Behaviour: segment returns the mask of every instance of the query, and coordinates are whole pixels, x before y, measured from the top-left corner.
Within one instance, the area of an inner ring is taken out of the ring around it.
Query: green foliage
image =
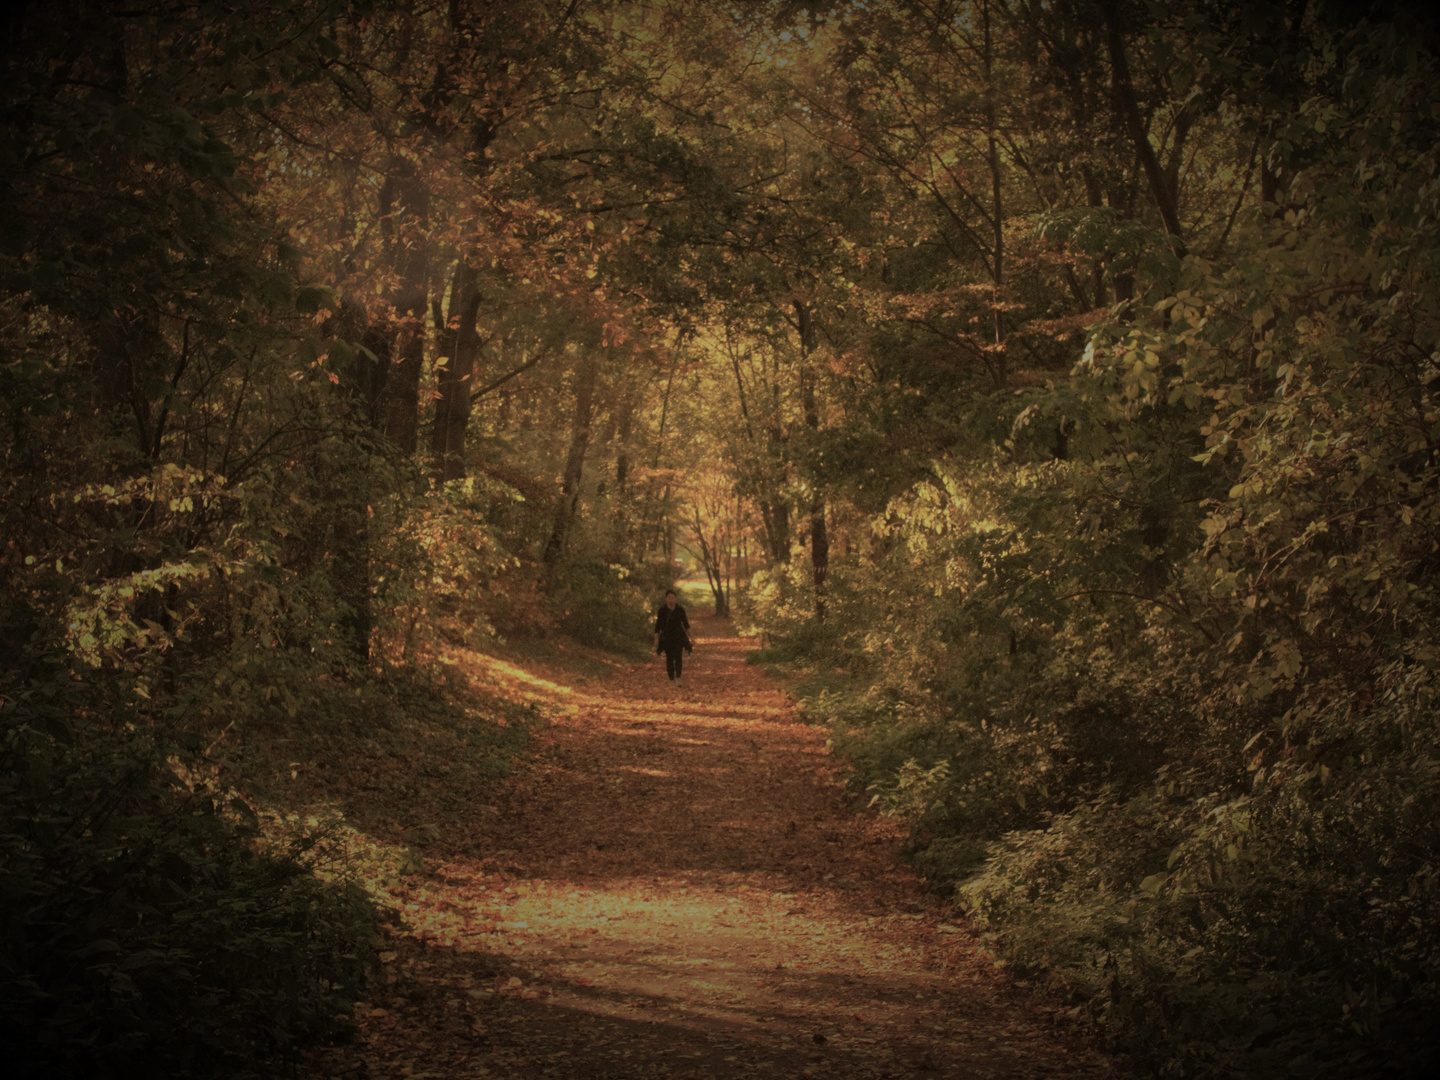
[[[1314,33],[1290,73],[1299,99],[1266,165],[1284,179],[1271,203],[1236,208],[1224,249],[1172,258],[1159,231],[1104,207],[1052,212],[1038,219],[1040,233],[1093,257],[1125,258],[1135,295],[1093,326],[1073,371],[974,402],[977,435],[936,456],[928,478],[893,494],[853,562],[833,572],[839,602],[823,629],[801,631],[800,578],[761,587],[756,621],[777,638],[768,657],[851,673],[843,687],[810,687],[805,707],[828,723],[874,805],[912,823],[918,866],[983,924],[1014,965],[1062,990],[1138,1059],[1165,1075],[1419,1076],[1440,1051],[1430,1018],[1440,1006],[1440,829],[1435,684],[1438,377],[1436,122],[1440,120],[1432,59],[1397,47],[1386,28]]]
[[[970,910],[1001,932],[1017,964],[1052,976],[1113,1024],[1169,1048],[1172,1070],[1223,1067],[1282,1072],[1298,1067],[1313,1075],[1416,1074],[1435,1054],[1434,1034],[1426,1025],[1437,1004],[1435,920],[1440,899],[1428,853],[1440,838],[1433,815],[1420,808],[1437,796],[1434,767],[1415,768],[1413,734],[1434,724],[1434,687],[1412,677],[1357,723],[1346,706],[1328,708],[1324,735],[1350,743],[1356,752],[1342,772],[1293,754],[1272,769],[1256,767],[1250,790],[1227,797],[1188,788],[1201,777],[1193,773],[1123,802],[1108,796],[1058,816],[1044,832],[1009,834],[992,847],[990,864],[959,890]]]
[[[266,13],[242,35],[225,18],[143,6],[115,27],[107,10],[89,9],[71,26],[32,6],[15,25],[4,61],[4,222],[0,237],[0,380],[6,438],[0,484],[0,593],[5,599],[0,631],[0,912],[3,1031],[11,1065],[27,1075],[251,1075],[307,1043],[341,1034],[364,975],[374,913],[344,865],[333,865],[324,830],[260,830],[272,811],[248,804],[222,754],[270,723],[301,724],[325,708],[334,685],[365,678],[372,601],[367,571],[369,493],[385,462],[359,424],[350,387],[330,370],[313,315],[333,294],[296,278],[296,251],[248,198],[254,111],[274,104],[271,77],[304,83],[319,5]]]
[[[808,585],[807,567],[797,562],[776,565],[753,575],[741,609],[743,630],[761,631],[767,640],[765,646],[750,658],[755,662],[768,663],[792,661],[805,656],[833,637],[833,633],[826,625],[813,620],[813,604]]]
[[[379,638],[402,663],[411,658],[422,635],[469,643],[472,635],[494,634],[493,620],[508,603],[504,588],[505,574],[521,565],[504,542],[504,526],[511,508],[524,500],[514,489],[488,478],[469,478],[422,490],[417,496],[403,489],[377,507],[377,542],[371,550]]]
[[[232,11],[147,4],[23,9],[0,64],[0,421],[0,567],[3,743],[5,1002],[31,1071],[235,1071],[325,1032],[356,988],[367,915],[345,878],[359,835],[284,806],[248,809],[229,784],[285,799],[308,765],[368,755],[438,770],[443,746],[482,782],[502,772],[531,720],[487,705],[475,726],[427,664],[439,653],[495,635],[555,636],[640,656],[656,599],[673,580],[679,506],[747,573],[752,551],[770,562],[739,600],[767,641],[758,659],[797,667],[806,704],[854,765],[856,795],[913,824],[917,865],[985,922],[1013,961],[1054,982],[1141,1059],[1172,1075],[1404,1073],[1434,1053],[1437,955],[1437,542],[1440,531],[1440,192],[1433,40],[1326,5],[820,5],[799,35],[719,9],[714,17],[621,5],[453,4],[444,12],[316,1]],[[420,837],[442,812],[395,777]],[[347,786],[306,774],[307,792],[345,801]],[[374,856],[383,878],[412,856]]]
[[[650,654],[653,590],[646,590],[631,581],[627,567],[605,563],[582,552],[570,556],[555,568],[547,595],[547,603],[557,626],[568,635],[581,643],[636,658]]]
[[[303,1041],[342,1032],[366,969],[373,914],[366,896],[342,878],[323,884],[302,864],[315,838],[269,853],[258,850],[256,813],[240,799],[191,777],[184,763],[196,757],[171,726],[135,725],[132,710],[118,709],[106,676],[50,653],[22,656],[23,677],[8,675],[0,689],[0,760],[4,819],[0,924],[4,929],[0,1010],[10,1065],[24,1075],[212,1075],[231,1072],[296,1047]]]

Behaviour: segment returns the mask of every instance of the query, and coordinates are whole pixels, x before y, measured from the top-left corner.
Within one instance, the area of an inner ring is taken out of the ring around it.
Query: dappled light
[[[1440,260],[1440,15],[1402,0],[211,0],[29,1],[0,8],[0,1045],[8,1077],[580,1080],[1147,1076],[1192,1080],[1427,1080],[1440,1053]]]
[[[935,1076],[1102,1076],[1111,1067],[1029,1005],[1021,1011],[995,959],[894,861],[895,830],[882,822],[853,816],[820,732],[797,721],[788,702],[759,670],[742,662],[746,643],[713,622],[700,636],[684,690],[669,688],[657,663],[634,666],[585,691],[546,680],[553,702],[561,703],[534,758],[494,795],[508,809],[463,853],[443,835],[426,849],[431,871],[394,894],[399,926],[387,931],[382,982],[355,1008],[362,1041],[321,1058],[315,1076],[345,1074],[361,1062],[440,1075],[689,1076],[889,1076],[923,1065]],[[488,680],[497,665],[477,657],[475,678]]]

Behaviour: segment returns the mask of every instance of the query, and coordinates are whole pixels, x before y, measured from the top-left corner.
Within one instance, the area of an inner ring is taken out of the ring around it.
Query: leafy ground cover
[[[320,817],[339,821],[395,851],[397,864],[419,867],[420,853],[443,833],[466,833],[476,825],[475,816],[536,731],[544,725],[546,712],[511,679],[479,683],[458,673],[453,656],[430,678],[412,676],[354,688],[350,710],[335,707],[305,723],[261,732],[249,740],[235,764],[247,774],[261,799],[276,806],[301,807]]]
[[[853,813],[821,731],[800,721],[771,680],[743,660],[744,645],[722,621],[696,616],[697,647],[684,690],[671,690],[656,663],[615,665],[601,677],[597,658],[556,655],[548,668],[458,652],[451,659],[478,685],[543,702],[552,717],[523,763],[481,802],[473,802],[461,763],[426,785],[464,805],[436,828],[423,849],[423,870],[400,879],[379,955],[382,971],[355,1010],[357,1040],[310,1056],[306,1078],[362,1076],[526,1077],[960,1076],[1102,1076],[1121,1071],[1057,1018],[1058,1006],[1032,996],[896,859],[897,830],[888,822]],[[402,790],[361,786],[351,789],[355,815],[395,834],[409,808]]]

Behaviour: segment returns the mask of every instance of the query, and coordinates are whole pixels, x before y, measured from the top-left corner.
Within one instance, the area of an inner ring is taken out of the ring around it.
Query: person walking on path
[[[676,594],[672,589],[665,594],[664,602],[657,612],[654,629],[656,653],[664,652],[666,659],[666,671],[672,685],[682,687],[683,652],[694,648],[689,632],[689,623],[684,607],[678,604]]]

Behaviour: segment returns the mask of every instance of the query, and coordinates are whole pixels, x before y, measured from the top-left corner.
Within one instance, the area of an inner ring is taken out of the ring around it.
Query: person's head
[[[676,593],[672,590],[668,590],[665,595],[665,603],[667,607],[672,609],[676,606],[677,600]]]

